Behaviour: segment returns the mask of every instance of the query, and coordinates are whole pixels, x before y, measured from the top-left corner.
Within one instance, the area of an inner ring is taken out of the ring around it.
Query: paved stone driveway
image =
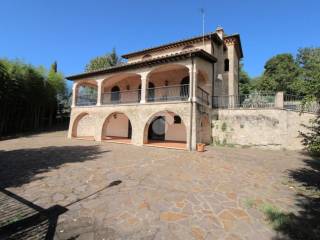
[[[66,132],[54,132],[0,142],[0,182],[2,187],[43,208],[49,208],[56,204],[67,207],[68,211],[60,216],[57,225],[55,239],[185,239],[271,239],[276,234],[265,221],[263,215],[257,210],[245,206],[249,199],[258,202],[270,202],[286,210],[294,210],[295,192],[282,183],[288,169],[293,169],[301,166],[303,156],[295,152],[229,148],[208,147],[208,151],[202,153],[107,143],[100,144],[83,140],[66,140]],[[109,186],[113,181],[119,181]]]

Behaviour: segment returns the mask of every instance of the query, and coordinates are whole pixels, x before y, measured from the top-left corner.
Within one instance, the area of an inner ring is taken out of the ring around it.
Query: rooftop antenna
[[[202,31],[203,43],[203,47],[204,45],[204,41],[205,27],[205,13],[204,8],[201,8],[200,11],[202,15]]]

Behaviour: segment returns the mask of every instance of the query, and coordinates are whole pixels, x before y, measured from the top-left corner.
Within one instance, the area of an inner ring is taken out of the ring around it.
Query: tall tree
[[[294,93],[294,89],[292,85],[298,78],[299,74],[299,68],[294,58],[291,54],[280,54],[273,57],[267,61],[264,67],[265,69],[261,80],[258,86],[259,90],[276,92],[277,91],[282,91],[290,93]]]
[[[17,60],[18,61],[11,61],[4,59],[0,59],[0,115],[0,136],[32,130],[37,130],[40,128],[48,127],[51,122],[55,120],[55,114],[57,107],[58,94],[57,93],[65,91],[65,83],[62,75],[51,70],[49,73],[42,67],[35,67]]]
[[[305,94],[311,97],[313,96],[317,98],[318,101],[320,101],[320,48],[303,48],[298,50],[297,61],[297,62],[301,68],[301,72],[299,80],[299,84],[297,84],[297,88],[301,88],[304,90]]]
[[[102,56],[99,56],[92,59],[90,61],[85,67],[85,71],[88,72],[99,70],[114,66],[118,65],[122,63],[120,58],[117,54],[115,48],[113,48],[111,53],[108,53]]]
[[[239,80],[239,89],[240,95],[247,94],[249,94],[252,90],[251,80],[248,74],[244,69],[243,67],[243,63],[240,63]]]
[[[51,69],[50,70],[54,71],[56,74],[58,70],[57,64],[57,60],[56,62],[55,60],[51,66]]]

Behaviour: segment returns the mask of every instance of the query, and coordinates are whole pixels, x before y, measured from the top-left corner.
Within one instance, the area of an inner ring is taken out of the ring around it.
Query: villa
[[[107,141],[123,143],[130,143],[136,145],[149,145],[163,147],[170,147],[191,150],[195,150],[198,143],[208,144],[212,142],[211,125],[212,110],[213,106],[212,100],[214,96],[228,95],[237,96],[239,89],[239,61],[243,56],[240,38],[239,34],[226,35],[222,28],[218,27],[215,32],[146,49],[126,54],[121,57],[127,59],[127,63],[101,70],[74,75],[66,78],[73,81],[72,107],[68,137],[90,139],[97,141]]]

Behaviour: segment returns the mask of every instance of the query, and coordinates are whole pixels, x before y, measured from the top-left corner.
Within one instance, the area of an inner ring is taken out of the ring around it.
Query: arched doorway
[[[108,141],[110,142],[129,143],[131,142],[132,134],[132,127],[131,122],[127,115],[121,112],[114,112],[107,117],[103,125],[102,132],[102,140]]]
[[[120,101],[120,88],[118,86],[114,86],[113,88],[112,86],[111,93],[111,101],[112,103],[116,103]]]
[[[174,148],[181,149],[186,149],[187,135],[186,127],[181,117],[177,114],[173,112],[169,111],[162,111],[153,115],[147,122],[145,126],[144,133],[144,141],[145,145],[160,147]]]
[[[164,141],[165,139],[165,117],[163,116],[159,116],[155,118],[154,118],[150,124],[150,126],[148,130],[148,140],[157,140]]]
[[[78,115],[73,122],[72,131],[72,137],[80,139],[83,139],[94,140],[95,126],[93,117],[87,113],[82,113]]]
[[[180,96],[182,100],[186,100],[189,96],[189,85],[190,79],[188,75],[187,77],[185,77],[181,80],[180,85],[181,85],[180,90]]]

